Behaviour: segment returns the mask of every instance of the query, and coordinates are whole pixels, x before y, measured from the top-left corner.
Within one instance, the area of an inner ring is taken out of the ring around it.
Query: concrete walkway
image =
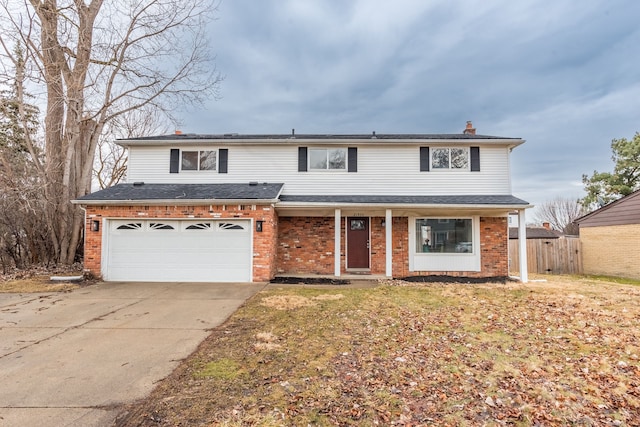
[[[90,286],[67,293],[25,294],[0,294],[0,426],[112,426],[121,405],[146,396],[157,381],[165,377],[209,335],[208,330],[222,323],[245,301],[263,288],[263,284],[131,283],[110,282]]]

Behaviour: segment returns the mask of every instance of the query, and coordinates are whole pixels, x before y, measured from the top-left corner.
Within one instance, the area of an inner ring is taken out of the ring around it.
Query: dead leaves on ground
[[[162,414],[166,424],[199,425],[397,425],[408,426],[447,425],[538,425],[625,426],[640,425],[640,330],[638,325],[640,289],[628,286],[583,286],[579,283],[558,285],[448,285],[386,286],[371,290],[352,290],[316,295],[307,290],[282,290],[265,294],[236,314],[226,326],[202,346],[198,359],[233,358],[247,373],[240,381],[194,380],[192,371],[186,371],[158,389],[157,393],[175,396],[163,404],[148,403],[156,414]]]

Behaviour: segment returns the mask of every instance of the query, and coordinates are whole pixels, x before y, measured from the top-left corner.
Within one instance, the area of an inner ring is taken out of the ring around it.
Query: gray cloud
[[[430,2],[405,0],[392,2],[333,0],[277,1],[227,0],[220,5],[219,16],[210,29],[219,69],[226,77],[221,89],[222,99],[208,104],[204,110],[185,113],[182,130],[190,132],[280,133],[295,128],[300,132],[460,132],[470,119],[482,134],[523,137],[528,142],[514,151],[512,161],[513,193],[537,205],[558,195],[582,197],[581,175],[595,170],[611,170],[610,139],[632,136],[639,127],[640,96],[639,63],[640,30],[636,22],[640,12],[640,2],[592,0],[577,2],[570,0],[550,2],[540,0],[475,2],[470,0]]]

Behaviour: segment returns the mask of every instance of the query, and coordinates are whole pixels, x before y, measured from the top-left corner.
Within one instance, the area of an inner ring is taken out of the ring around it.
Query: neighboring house
[[[614,276],[640,279],[640,190],[611,203],[576,220],[579,225],[584,269],[585,274]]]
[[[476,135],[470,123],[462,134],[308,135],[202,135],[184,134],[117,140],[129,152],[128,182],[74,200],[86,209],[85,250],[85,269],[108,280],[238,282],[267,281],[277,276],[338,276],[403,277],[419,275],[443,275],[473,277],[503,277],[508,275],[507,213],[518,210],[524,224],[524,210],[531,205],[511,194],[510,153],[523,139]]]
[[[544,223],[542,227],[526,227],[526,239],[558,239],[563,236],[563,233],[550,228],[549,223]],[[518,240],[519,234],[519,229],[514,227],[509,227],[509,240]]]
[[[550,224],[546,222],[540,227],[526,227],[527,269],[529,273],[548,274],[582,274],[580,243],[576,236],[568,236],[559,231],[551,229]],[[509,227],[509,249],[510,269],[514,274],[520,270],[519,247],[520,243],[519,236],[520,228]]]

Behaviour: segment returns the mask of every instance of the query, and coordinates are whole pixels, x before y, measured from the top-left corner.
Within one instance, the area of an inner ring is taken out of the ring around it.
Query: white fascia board
[[[327,202],[278,202],[275,207],[278,208],[311,208],[315,207],[336,208],[355,208],[400,209],[465,209],[469,210],[484,209],[508,210],[519,209],[526,209],[534,207],[530,204],[524,205],[507,205],[485,204],[413,204],[391,203],[361,203]]]
[[[184,146],[207,145],[223,145],[227,146],[258,145],[307,145],[312,146],[335,145],[385,145],[390,144],[397,145],[401,144],[408,145],[432,145],[436,144],[459,145],[501,145],[511,147],[515,147],[524,143],[526,141],[518,138],[474,139],[394,139],[377,139],[373,138],[361,139],[306,139],[300,138],[266,139],[193,139],[181,138],[179,139],[145,140],[115,140],[116,144],[124,147],[137,146],[173,146],[180,145]]]
[[[263,205],[267,204],[274,205],[278,202],[278,199],[145,199],[139,200],[72,200],[71,203],[86,206],[90,205],[111,206],[143,206],[147,205],[162,206],[179,206],[215,205],[228,204],[240,204]]]

